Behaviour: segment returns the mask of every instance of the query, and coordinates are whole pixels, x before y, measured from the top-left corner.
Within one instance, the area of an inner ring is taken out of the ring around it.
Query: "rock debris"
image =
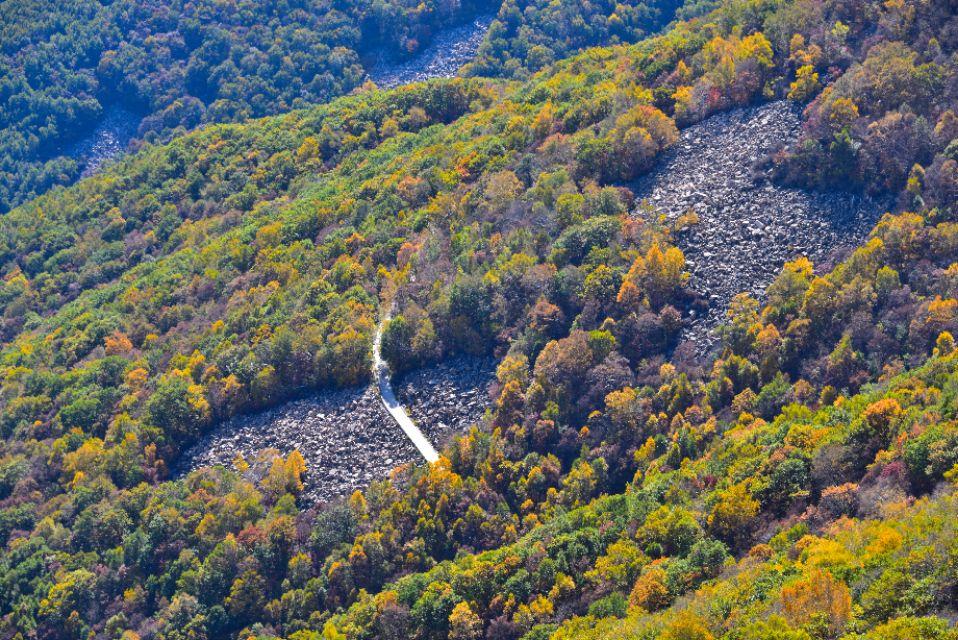
[[[691,288],[708,300],[708,312],[693,314],[682,339],[692,343],[695,351],[703,355],[717,344],[714,328],[724,319],[730,302],[737,293],[746,292],[759,299],[787,261],[805,255],[821,270],[859,244],[891,204],[848,192],[813,192],[779,186],[770,181],[771,156],[797,140],[801,130],[800,110],[791,103],[780,101],[715,115],[682,131],[680,139],[651,173],[643,177],[634,187],[636,196],[671,221],[693,210],[700,221],[677,234],[675,240],[686,256]]]
[[[472,61],[481,44],[495,16],[488,15],[478,17],[468,24],[448,29],[437,34],[429,45],[412,58],[404,61],[398,61],[383,52],[379,52],[367,66],[369,78],[381,88],[392,88],[405,84],[424,81],[433,78],[450,78],[455,76],[461,67]]]
[[[308,464],[302,501],[308,503],[323,502],[365,487],[373,481],[385,478],[397,467],[411,463],[419,464],[423,459],[382,405],[375,388],[321,392],[254,414],[239,416],[217,426],[183,454],[174,470],[174,475],[182,475],[200,467],[220,465],[230,467],[238,454],[251,461],[262,450],[273,449],[284,455],[298,449]],[[480,420],[490,403],[488,388],[494,377],[494,360],[463,357],[407,374],[395,382],[396,393],[418,425],[437,446],[443,445],[454,435]]]

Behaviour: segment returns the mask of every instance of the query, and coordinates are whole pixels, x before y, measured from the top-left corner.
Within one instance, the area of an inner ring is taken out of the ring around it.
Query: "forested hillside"
[[[476,59],[465,68],[467,75],[490,76],[525,77],[584,48],[635,42],[655,32],[671,20],[683,3],[673,0],[665,0],[653,3],[623,3],[607,1],[574,0],[563,2],[548,2],[544,0],[506,0],[501,6]],[[696,12],[696,3],[688,2],[686,9],[687,14]]]
[[[320,106],[244,123],[211,125],[123,160],[95,177],[31,200],[0,218],[0,340],[0,636],[30,638],[664,638],[953,638],[958,595],[956,532],[958,329],[958,7],[951,1],[732,0],[636,45],[594,49],[546,66],[530,79],[455,79],[380,91],[370,87]],[[896,203],[860,247],[827,271],[802,258],[787,263],[761,300],[743,293],[731,305],[718,352],[702,359],[673,358],[685,325],[706,307],[675,240],[695,216],[671,222],[639,203],[630,187],[676,140],[680,129],[722,110],[782,98],[805,106],[800,140],[765,161],[783,184],[892,194]],[[382,349],[397,370],[465,352],[499,358],[495,406],[480,424],[451,443],[438,464],[402,470],[343,501],[316,505],[297,500],[306,468],[301,456],[247,460],[169,481],[169,468],[196,437],[230,416],[279,403],[305,390],[362,383],[369,376],[371,339],[384,302],[396,301]]]
[[[288,2],[166,2],[74,0],[53,3],[30,0],[5,1],[0,43],[0,128],[3,132],[0,154],[0,213],[54,185],[72,182],[83,166],[68,154],[68,144],[90,131],[108,109],[118,104],[142,117],[138,137],[147,140],[162,139],[205,122],[235,121],[283,112],[343,94],[362,84],[365,74],[360,56],[382,46],[397,55],[413,54],[438,29],[467,20],[473,13],[494,11],[498,5],[482,3],[327,2],[323,0],[295,0]]]
[[[399,60],[416,54],[444,29],[469,22],[476,14],[496,14],[501,5],[493,0],[431,1],[329,2],[325,0],[153,2],[141,0],[69,0],[53,3],[34,0],[8,0],[3,4],[0,36],[0,214],[54,186],[72,183],[85,167],[71,146],[120,108],[136,130],[135,143],[163,141],[205,123],[242,121],[323,102],[361,86],[366,78],[366,61],[375,56]],[[510,16],[511,29],[521,29],[523,38],[494,45],[503,57],[527,57],[527,38],[551,43],[555,53],[570,54],[585,46],[607,43],[614,35],[590,18],[589,25],[544,11]],[[674,4],[631,0],[601,9],[599,16],[618,11],[614,40],[631,42],[664,26],[673,17]],[[483,72],[499,75],[505,71],[505,59],[483,63]]]

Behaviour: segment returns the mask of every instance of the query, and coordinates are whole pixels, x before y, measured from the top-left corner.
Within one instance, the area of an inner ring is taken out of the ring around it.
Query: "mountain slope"
[[[85,151],[98,128],[118,120],[117,129],[107,132],[119,148],[162,141],[206,123],[242,121],[321,103],[362,86],[368,77],[389,77],[376,61],[396,65],[423,51],[445,30],[472,22],[477,15],[492,15],[501,4],[477,0],[449,2],[285,0],[281,2],[169,2],[68,0],[53,4],[31,0],[6,0],[0,30],[0,132],[0,214],[54,187],[74,182],[92,167]],[[559,43],[558,27],[570,37],[561,50],[567,54],[601,42],[593,33],[601,19],[616,23],[618,37],[630,42],[660,29],[671,20],[675,8],[669,1],[660,6],[631,1],[589,9],[590,21],[559,24],[560,15],[512,16],[511,22],[530,38]],[[524,40],[509,41],[505,52],[524,56]],[[484,67],[498,76],[495,63]]]
[[[463,637],[545,637],[573,616],[613,617],[595,628],[662,637],[741,636],[723,613],[682,617],[684,597],[751,552],[772,575],[781,555],[801,553],[786,532],[797,524],[825,533],[839,517],[889,518],[875,503],[904,503],[934,491],[954,464],[955,201],[955,12],[949,4],[735,2],[632,47],[590,50],[523,82],[455,80],[347,96],[324,106],[246,124],[209,127],[131,158],[101,175],[18,207],[0,222],[4,276],[0,475],[0,607],[3,635],[33,637]],[[782,180],[892,190],[904,212],[882,218],[865,244],[827,274],[801,258],[786,265],[761,305],[746,294],[732,301],[719,356],[708,361],[667,360],[692,310],[702,310],[667,221],[638,209],[626,185],[649,169],[685,126],[729,107],[785,95],[809,103],[801,140],[773,160]],[[362,381],[368,374],[369,344],[382,297],[398,304],[383,336],[386,357],[412,367],[460,351],[498,354],[498,403],[479,427],[452,442],[437,466],[405,470],[348,501],[299,510],[303,458],[261,459],[164,483],[168,467],[194,438],[227,415],[275,404],[299,390]],[[783,602],[786,622],[769,621],[781,635],[831,637],[877,628],[890,618],[941,613],[953,607],[947,575],[909,569],[904,579],[935,585],[935,599],[882,603],[874,615],[853,570],[823,562],[823,574],[791,562],[792,595],[806,590],[827,595],[792,606],[773,581],[757,602]],[[947,488],[927,508],[948,514]],[[757,603],[741,624],[774,612]],[[920,527],[921,513],[902,516],[902,527]],[[922,549],[919,529],[899,547]],[[665,609],[646,626],[640,610]]]

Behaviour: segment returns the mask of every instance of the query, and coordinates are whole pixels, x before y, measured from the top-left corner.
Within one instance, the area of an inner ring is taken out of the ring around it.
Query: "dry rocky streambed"
[[[745,291],[759,297],[787,260],[804,254],[822,267],[862,241],[888,204],[847,193],[814,193],[772,185],[762,170],[770,154],[796,140],[802,124],[795,106],[779,102],[721,114],[684,130],[679,141],[654,171],[634,185],[636,195],[671,220],[694,210],[700,221],[675,238],[687,257],[692,287],[710,301],[708,312],[693,318],[683,337],[697,353],[704,353],[715,345],[714,327],[721,321],[734,294]],[[284,454],[298,448],[307,462],[305,501],[322,501],[347,494],[389,474],[398,465],[421,462],[422,457],[385,408],[374,385],[364,389],[318,393],[254,415],[241,416],[220,425],[184,454],[176,469],[178,474],[207,465],[229,465],[238,453],[251,460],[262,449],[273,448]],[[440,449],[452,435],[477,422],[491,403],[489,390],[496,364],[490,359],[457,358],[398,378],[392,386],[397,400],[431,443]]]

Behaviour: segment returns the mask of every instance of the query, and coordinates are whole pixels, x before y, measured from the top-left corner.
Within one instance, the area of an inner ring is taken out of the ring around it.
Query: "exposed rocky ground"
[[[446,30],[434,37],[431,43],[412,58],[404,61],[397,61],[383,53],[376,56],[367,66],[369,76],[380,88],[390,88],[405,84],[422,81],[432,78],[446,78],[455,76],[459,69],[473,59],[494,17],[490,15],[477,17],[468,24]]]
[[[304,456],[307,466],[303,499],[308,502],[324,501],[366,486],[374,480],[385,478],[397,466],[421,461],[420,455],[382,405],[375,388],[318,393],[260,413],[238,417],[217,427],[184,454],[175,470],[178,475],[203,466],[230,465],[238,453],[251,461],[261,450],[273,448],[285,455],[296,449]],[[396,385],[396,393],[412,417],[436,446],[441,447],[454,432],[461,431],[481,418],[488,404],[488,383],[493,379],[494,365],[492,360],[457,358],[446,363],[407,374]]]
[[[492,402],[489,392],[490,385],[495,379],[496,361],[491,358],[456,357],[435,366],[408,373],[394,381],[394,387],[397,397],[433,444],[440,449],[456,434],[462,432],[479,421]]]
[[[795,141],[801,129],[800,112],[795,105],[783,101],[721,113],[683,131],[679,141],[652,172],[635,184],[635,195],[671,220],[693,210],[700,220],[675,238],[687,259],[691,287],[709,300],[709,312],[694,318],[683,336],[698,354],[705,353],[717,343],[713,329],[724,317],[733,296],[746,291],[759,298],[786,261],[805,254],[820,270],[861,242],[890,204],[851,193],[838,192],[816,193],[782,187],[769,181],[770,155]]]
[[[693,318],[683,337],[700,354],[715,345],[714,328],[722,319],[734,294],[747,291],[760,298],[785,261],[804,254],[822,268],[859,243],[888,205],[851,193],[812,193],[771,184],[767,175],[769,155],[795,140],[800,128],[799,114],[791,104],[779,102],[718,115],[685,130],[675,146],[654,171],[634,186],[638,197],[672,220],[691,210],[697,214],[700,222],[677,235],[677,242],[686,255],[692,287],[710,301],[709,312]],[[416,450],[384,408],[373,386],[367,389],[320,393],[258,414],[238,417],[218,427],[184,455],[176,471],[180,473],[202,466],[231,463],[238,452],[250,459],[263,449],[274,448],[285,454],[297,448],[307,461],[305,500],[320,501],[347,494],[387,475],[398,466],[422,460]],[[479,421],[492,401],[488,390],[494,379],[494,360],[459,357],[436,366],[409,373],[394,381],[395,394],[435,447],[440,448],[453,436]]]
[[[131,141],[136,135],[141,118],[132,112],[121,107],[110,107],[101,122],[87,135],[69,147],[65,153],[74,158],[84,165],[80,178],[85,178],[96,173],[105,165],[125,152]]]
[[[298,449],[307,462],[304,497],[308,501],[325,500],[368,485],[372,480],[384,478],[397,466],[417,460],[419,454],[383,407],[375,390],[371,387],[366,389],[323,392],[259,413],[237,417],[220,425],[185,453],[178,466],[181,473],[203,466],[230,465],[239,452],[249,460],[262,450],[273,448],[285,455]]]

